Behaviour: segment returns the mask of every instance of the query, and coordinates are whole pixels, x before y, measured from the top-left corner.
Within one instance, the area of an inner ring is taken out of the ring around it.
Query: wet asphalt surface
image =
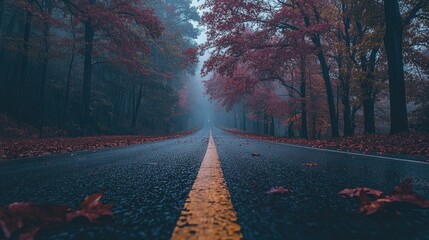
[[[405,178],[413,178],[415,191],[429,199],[429,164],[398,161],[313,150],[273,143],[241,138],[214,128],[213,133],[222,168],[245,239],[429,239],[429,210],[425,210],[407,207],[368,217],[357,213],[357,200],[341,198],[337,193],[343,189],[363,186],[378,189],[388,193]],[[74,223],[64,228],[45,230],[38,234],[36,239],[169,239],[184,203],[195,179],[206,150],[209,131],[207,127],[192,135],[177,139],[94,152],[84,152],[40,158],[0,162],[0,205],[18,201],[67,204],[76,209],[86,195],[104,191],[103,201],[113,204],[114,219],[101,225]],[[280,185],[293,190],[292,194],[276,195],[265,194],[273,187]],[[305,167],[303,163],[318,163],[317,167]],[[260,153],[261,157],[251,157],[253,152]]]

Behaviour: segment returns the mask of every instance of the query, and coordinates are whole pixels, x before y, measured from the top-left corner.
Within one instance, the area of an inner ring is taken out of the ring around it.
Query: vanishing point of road
[[[48,229],[39,233],[35,239],[264,239],[429,239],[429,210],[413,208],[401,209],[397,212],[368,216],[357,213],[357,200],[341,198],[337,193],[344,188],[367,187],[378,189],[388,193],[403,180],[409,178],[413,179],[415,191],[429,199],[429,164],[410,160],[369,156],[314,149],[241,138],[214,127],[207,126],[194,134],[176,139],[97,151],[90,151],[18,160],[8,160],[0,162],[0,206],[14,202],[53,203],[64,204],[77,208],[85,196],[102,191],[104,195],[103,201],[113,204],[114,220],[102,225],[71,224],[65,229]],[[276,186],[283,186],[294,191],[288,194],[268,195],[267,191]],[[318,163],[317,167],[306,167],[304,163]],[[252,153],[260,153],[261,157],[252,157]]]

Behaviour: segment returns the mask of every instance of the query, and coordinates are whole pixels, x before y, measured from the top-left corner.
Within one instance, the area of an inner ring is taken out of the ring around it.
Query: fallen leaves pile
[[[412,184],[412,180],[408,179],[397,186],[394,189],[389,195],[386,195],[382,192],[374,189],[368,188],[363,188],[345,189],[339,192],[340,195],[351,198],[356,197],[359,199],[359,212],[367,215],[371,215],[384,209],[389,206],[393,206],[395,204],[409,204],[417,207],[424,208],[429,208],[429,201],[424,199],[423,197],[413,191]]]
[[[179,133],[174,135],[162,136],[100,136],[90,137],[68,138],[54,138],[40,139],[36,138],[14,139],[0,139],[0,159],[7,159],[24,157],[45,156],[51,154],[67,153],[67,152],[87,150],[94,150],[112,147],[116,147],[155,141],[159,141],[169,139],[178,138],[192,133],[196,131],[189,131],[187,132]]]
[[[97,223],[100,217],[112,215],[112,205],[108,204],[104,204],[100,201],[103,195],[102,193],[98,193],[86,197],[78,210],[74,211],[68,207],[63,205],[56,205],[52,204],[48,205],[35,205],[31,203],[21,202],[16,202],[0,208],[0,226],[6,238],[17,237],[20,239],[32,240],[41,229],[50,228],[71,222],[76,219],[81,217],[93,223]]]
[[[298,138],[285,138],[268,136],[249,133],[234,129],[223,129],[230,133],[244,137],[267,141],[277,142],[301,145],[313,147],[349,151],[358,151],[366,154],[370,153],[381,154],[396,154],[423,157],[429,157],[429,133],[409,133],[393,135],[358,135],[350,137],[344,137],[335,139],[327,140],[302,139]]]

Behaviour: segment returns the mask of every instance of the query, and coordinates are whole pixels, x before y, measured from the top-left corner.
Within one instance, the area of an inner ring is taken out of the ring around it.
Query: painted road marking
[[[237,221],[237,215],[232,204],[231,198],[224,179],[220,163],[213,138],[212,131],[210,131],[210,136],[208,148],[195,181],[190,192],[172,235],[172,240],[181,239],[242,239],[241,228]]]
[[[319,148],[303,146],[299,145],[285,143],[277,142],[272,142],[276,144],[291,146],[292,147],[302,148],[312,150],[317,150],[327,152],[343,154],[351,155],[369,158],[376,158],[388,160],[406,162],[410,163],[423,164],[428,164],[428,162],[426,162],[414,160],[402,158],[389,157],[385,156],[381,156],[366,154],[356,153],[344,151],[335,150]]]
[[[409,159],[392,157],[374,155],[368,154],[364,154],[351,152],[335,150],[320,148],[304,146],[295,144],[285,143],[268,140],[257,140],[252,138],[246,137],[241,136],[230,133],[224,130],[223,131],[234,136],[237,136],[241,138],[247,139],[251,139],[255,141],[263,141],[273,143],[273,144],[284,145],[292,147],[307,149],[312,150],[316,150],[326,152],[336,153],[343,154],[358,156],[370,158],[376,158],[389,160],[405,162],[420,164],[429,164],[428,162],[421,161]]]

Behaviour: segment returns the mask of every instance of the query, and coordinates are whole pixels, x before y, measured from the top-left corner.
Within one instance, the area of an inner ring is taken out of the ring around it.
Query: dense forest
[[[0,0],[0,111],[3,133],[7,134],[6,127],[16,126],[21,130],[25,126],[33,130],[31,134],[40,136],[65,135],[70,136],[104,134],[167,134],[184,130],[196,125],[197,120],[192,118],[190,105],[194,86],[191,76],[196,72],[197,58],[196,39],[200,31],[194,26],[200,19],[196,8],[191,6],[191,0],[148,1],[130,0]]]
[[[201,47],[210,53],[209,59],[205,62],[203,71],[209,78],[205,85],[208,95],[229,112],[218,116],[218,121],[225,126],[269,135],[311,138],[350,136],[355,134],[398,133],[413,131],[429,131],[429,2],[425,0],[382,1],[326,0],[250,1],[246,0],[234,1],[206,0],[203,6],[206,10],[201,20],[207,28],[207,42]]]
[[[111,135],[126,134],[163,135],[200,127],[209,109],[200,95],[199,64],[198,55],[206,56],[201,72],[208,80],[203,82],[208,97],[218,103],[213,115],[218,125],[270,135],[309,138],[320,138],[380,133],[429,132],[429,3],[423,0],[379,1],[326,0],[250,1],[208,0],[200,3],[199,10],[191,0],[129,0],[0,0],[0,135],[8,137],[17,135],[46,137],[53,136]],[[201,33],[198,23],[206,29],[206,43],[196,42]]]

